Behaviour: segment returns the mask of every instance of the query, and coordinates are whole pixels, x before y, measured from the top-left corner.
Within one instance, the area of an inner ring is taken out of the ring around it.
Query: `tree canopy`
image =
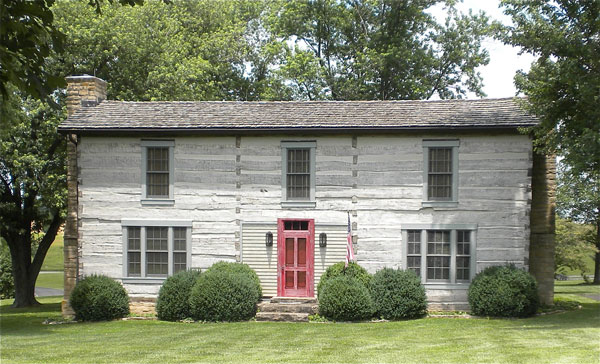
[[[516,87],[528,97],[523,106],[540,118],[541,124],[532,130],[537,148],[547,153],[555,153],[560,156],[563,167],[559,175],[558,206],[560,215],[580,222],[594,224],[596,228],[596,246],[600,249],[600,107],[600,2],[596,0],[537,0],[533,1],[503,0],[504,12],[512,18],[514,24],[503,28],[501,36],[504,41],[538,57],[528,72],[519,72],[515,78]],[[595,283],[600,283],[600,251],[596,254]]]

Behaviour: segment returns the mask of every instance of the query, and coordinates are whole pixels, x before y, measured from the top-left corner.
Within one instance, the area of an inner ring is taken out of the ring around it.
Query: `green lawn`
[[[59,289],[63,289],[64,285],[64,277],[62,272],[58,273],[39,273],[36,283],[36,287],[52,288]]]
[[[44,260],[41,270],[44,271],[63,271],[64,252],[63,248],[64,244],[63,236],[63,232],[59,232],[56,237],[54,241],[50,247]]]
[[[9,301],[2,301],[0,320],[2,335],[2,361],[13,363],[102,363],[125,362],[138,363],[231,362],[260,363],[289,362],[356,363],[360,362],[451,363],[599,363],[600,357],[600,302],[582,297],[578,293],[600,293],[600,286],[581,285],[576,282],[561,282],[556,286],[557,297],[582,301],[583,309],[525,319],[425,319],[384,323],[272,323],[254,322],[210,324],[196,323],[189,324],[154,321],[121,321],[56,325],[42,325],[46,318],[59,319],[60,298],[43,298],[43,305],[34,309],[12,309],[7,307]]]

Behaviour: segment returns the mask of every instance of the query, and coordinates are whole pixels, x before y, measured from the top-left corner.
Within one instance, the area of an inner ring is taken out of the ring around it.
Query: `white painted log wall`
[[[235,261],[241,258],[260,272],[266,294],[273,293],[276,260],[271,272],[267,262],[248,255],[253,243],[257,249],[264,248],[264,233],[254,223],[272,222],[270,229],[276,235],[276,218],[314,218],[317,227],[332,224],[339,225],[331,235],[326,257],[319,268],[320,251],[315,251],[315,274],[317,279],[326,265],[344,259],[346,211],[351,211],[357,239],[356,254],[359,263],[372,272],[383,267],[400,267],[402,224],[477,224],[477,271],[489,265],[511,262],[527,267],[529,225],[531,142],[527,136],[512,134],[451,136],[460,140],[459,155],[459,203],[457,208],[422,208],[423,195],[423,139],[436,139],[435,135],[386,135],[358,136],[354,148],[351,136],[291,136],[273,135],[240,137],[237,142],[235,136],[175,138],[175,206],[141,206],[141,138],[123,137],[82,137],[78,148],[80,172],[80,229],[82,274],[103,273],[115,278],[122,278],[122,241],[120,220],[124,218],[147,219],[180,219],[192,221],[192,267],[205,269],[218,260]],[[281,209],[281,203],[281,140],[316,140],[316,207],[312,209]],[[431,302],[463,302],[465,290],[430,290]],[[160,285],[125,284],[130,293],[137,296],[154,296]]]

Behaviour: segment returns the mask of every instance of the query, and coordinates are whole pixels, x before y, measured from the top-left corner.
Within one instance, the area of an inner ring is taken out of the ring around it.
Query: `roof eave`
[[[524,128],[536,126],[536,123],[523,123],[521,124],[499,125],[458,125],[436,126],[414,126],[380,127],[375,126],[363,127],[307,127],[285,128],[276,127],[268,128],[263,127],[259,128],[207,128],[185,127],[153,128],[81,128],[58,127],[58,132],[62,134],[151,134],[155,133],[168,134],[178,134],[184,132],[188,134],[224,134],[247,133],[263,133],[267,132],[286,133],[325,133],[356,132],[377,132],[420,131],[433,131],[437,130],[441,131],[450,130],[456,131],[461,130],[515,130],[519,128]]]

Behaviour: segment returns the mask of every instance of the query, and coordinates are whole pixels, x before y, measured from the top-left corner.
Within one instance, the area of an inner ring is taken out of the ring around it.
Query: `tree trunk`
[[[15,237],[18,241],[14,249],[11,249],[11,255],[13,272],[13,276],[15,288],[15,299],[11,307],[27,307],[37,305],[39,304],[35,297],[35,283],[39,269],[36,273],[33,279],[31,279],[31,242],[24,236]]]
[[[593,283],[596,284],[600,284],[600,222],[597,222],[596,225],[597,234],[596,237],[596,245],[597,251],[595,254],[595,263],[594,276]]]
[[[35,284],[45,257],[50,246],[55,238],[59,228],[63,221],[59,213],[55,213],[49,226],[40,242],[34,258],[31,258],[31,231],[26,229],[24,234],[15,236],[9,237],[10,241],[9,246],[11,254],[13,273],[13,277],[15,285],[15,298],[12,307],[28,307],[40,304],[35,297]],[[27,226],[31,226],[30,222]]]

